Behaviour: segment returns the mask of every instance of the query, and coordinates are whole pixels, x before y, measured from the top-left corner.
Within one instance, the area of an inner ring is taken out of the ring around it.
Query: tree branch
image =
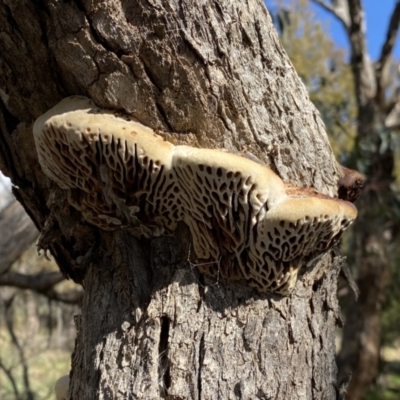
[[[83,290],[71,290],[67,292],[58,292],[52,289],[42,294],[52,300],[59,301],[68,304],[80,304],[83,297]]]
[[[378,94],[382,96],[384,95],[385,85],[385,78],[387,70],[386,68],[395,44],[399,28],[400,22],[400,0],[398,0],[391,16],[387,31],[385,43],[383,45],[381,50],[381,54],[376,68],[377,74],[377,78]]]
[[[60,282],[65,279],[60,272],[42,272],[35,274],[22,274],[18,272],[12,271],[8,271],[0,276],[0,286],[12,286],[23,289],[30,289],[40,293],[44,292],[52,288],[56,284]]]
[[[324,0],[310,0],[332,14],[342,23],[347,31],[350,27],[350,16],[347,4],[345,0],[333,0],[331,5]]]
[[[398,98],[397,97],[397,101],[388,114],[385,119],[385,127],[388,129],[398,129],[400,126],[400,99]]]
[[[391,16],[388,28],[384,45],[382,47],[381,54],[379,60],[379,65],[381,69],[383,69],[389,58],[395,44],[398,31],[400,23],[400,0],[398,0]]]
[[[49,299],[59,301],[70,304],[79,304],[83,295],[83,290],[71,290],[67,292],[58,292],[52,287],[65,279],[60,272],[43,272],[36,274],[23,274],[13,271],[9,271],[0,276],[0,286],[11,286],[23,289],[30,289],[49,298]]]
[[[4,363],[3,364],[1,357],[0,360],[0,370],[2,370],[7,377],[11,384],[15,397],[16,400],[20,400],[21,399],[16,382],[13,375],[12,374],[12,368],[7,368]]]
[[[335,15],[335,17],[339,18],[339,16],[337,14],[335,9],[331,4],[327,3],[323,0],[312,0],[312,2],[317,4],[319,5],[327,11]]]
[[[364,12],[361,0],[331,0],[331,3],[327,3],[326,0],[311,0],[336,16],[346,29],[351,47],[351,64],[355,81],[356,96],[359,109],[359,120],[360,132],[367,133],[369,117],[373,106],[373,99],[375,99],[377,92],[376,78],[374,69],[368,55],[366,41]]]
[[[370,134],[370,116],[373,111],[377,92],[375,71],[368,54],[366,41],[365,22],[364,10],[362,5],[361,0],[347,0],[349,13],[351,21],[348,33],[351,46],[351,64],[355,82],[356,96],[359,110],[359,132],[362,136]]]

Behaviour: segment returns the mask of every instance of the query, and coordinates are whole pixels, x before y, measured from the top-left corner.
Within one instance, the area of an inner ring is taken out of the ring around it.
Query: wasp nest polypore
[[[233,279],[246,278],[251,285],[259,290],[287,294],[296,282],[298,270],[303,261],[330,248],[356,217],[356,208],[349,202],[291,189],[270,169],[246,158],[218,150],[202,149],[186,146],[176,146],[164,140],[149,128],[137,122],[130,121],[98,108],[87,98],[74,96],[64,100],[35,121],[33,130],[40,163],[44,172],[61,187],[67,189],[70,204],[80,211],[87,221],[105,230],[129,227],[136,235],[149,237],[171,234],[179,221],[184,221],[191,231],[195,253],[204,265],[201,272]]]

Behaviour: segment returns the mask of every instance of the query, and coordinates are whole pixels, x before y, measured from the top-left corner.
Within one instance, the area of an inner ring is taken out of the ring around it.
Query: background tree
[[[385,304],[390,304],[391,308],[384,319],[387,336],[392,338],[398,324],[392,314],[398,312],[396,297],[389,295],[396,293],[396,285],[389,289],[389,283],[397,276],[398,256],[396,246],[399,218],[398,190],[395,185],[396,149],[396,130],[399,126],[398,100],[397,95],[398,76],[391,54],[396,40],[400,18],[400,5],[397,1],[386,28],[386,36],[378,61],[371,61],[367,51],[364,13],[361,1],[341,0],[332,2],[315,0],[314,2],[332,13],[341,23],[348,35],[350,46],[350,64],[354,85],[349,82],[349,69],[341,62],[334,61],[335,53],[319,24],[310,24],[309,11],[305,12],[306,1],[297,1],[297,12],[293,12],[293,8],[288,8],[288,24],[284,25],[282,40],[297,70],[302,72],[302,77],[311,93],[311,97],[325,119],[328,131],[336,139],[340,135],[343,139],[337,142],[341,148],[336,148],[346,165],[363,172],[368,179],[363,195],[357,204],[360,212],[358,220],[354,227],[349,248],[349,262],[354,268],[361,294],[357,302],[351,293],[347,300],[344,333],[339,357],[340,379],[345,379],[352,370],[352,378],[348,392],[348,398],[361,400],[377,377],[382,339],[382,310]],[[351,126],[354,122],[357,129],[355,133]],[[349,91],[354,86],[354,97]]]
[[[357,134],[356,145],[349,164],[358,166],[368,178],[365,191],[359,204],[360,216],[353,230],[357,251],[353,253],[355,265],[357,269],[357,282],[360,289],[360,297],[358,303],[349,298],[346,319],[347,323],[344,328],[342,350],[339,356],[339,368],[342,376],[352,370],[352,378],[348,392],[349,399],[362,399],[372,382],[376,379],[378,372],[381,338],[381,313],[390,279],[391,269],[391,245],[397,238],[398,213],[399,205],[393,191],[394,173],[394,147],[392,126],[385,124],[388,114],[387,88],[391,81],[389,76],[391,55],[398,31],[400,20],[400,2],[397,1],[389,21],[385,40],[379,58],[376,62],[372,62],[368,54],[365,33],[365,18],[361,0],[334,1],[330,3],[314,0],[319,4],[334,14],[342,24],[348,35],[350,46],[350,61],[353,73],[355,91],[358,109],[357,118]]]
[[[261,1],[239,2],[151,2],[123,1],[35,2],[2,0],[0,4],[0,89],[0,168],[16,185],[15,194],[42,232],[40,245],[49,248],[63,272],[85,286],[81,318],[77,319],[78,336],[72,362],[71,398],[238,398],[335,398],[334,328],[339,315],[336,298],[336,279],[340,263],[334,263],[330,254],[325,255],[316,266],[304,272],[292,295],[284,298],[260,295],[242,283],[224,282],[201,276],[190,259],[190,239],[186,226],[181,226],[173,237],[137,240],[124,230],[108,233],[89,225],[67,202],[66,193],[45,177],[37,162],[31,130],[32,121],[68,94],[86,94],[99,106],[130,114],[147,126],[165,131],[164,135],[172,142],[251,153],[279,173],[284,180],[302,186],[310,186],[327,195],[335,195],[340,171],[328,143],[322,122],[280,44],[269,17]]]
[[[272,13],[275,23],[278,27],[281,41],[291,60],[297,72],[306,86],[312,101],[316,106],[322,117],[336,155],[342,163],[346,163],[354,146],[356,134],[356,127],[357,109],[351,68],[346,61],[346,50],[337,47],[329,36],[326,28],[327,23],[318,19],[311,7],[309,0],[294,0],[289,2],[270,1],[266,4],[272,7]]]
[[[76,304],[79,299],[77,290],[72,282],[65,282],[57,284],[46,290],[35,291],[39,278],[52,274],[53,278],[61,273],[54,270],[55,264],[37,256],[35,247],[31,247],[12,267],[12,278],[18,276],[18,284],[24,277],[24,285],[17,286],[14,279],[10,280],[8,273],[4,274],[8,279],[0,280],[0,398],[3,400],[54,399],[54,382],[61,376],[68,372],[70,363],[70,355],[72,351],[75,337],[75,327],[73,323],[73,315],[79,313],[79,308]],[[30,285],[29,278],[34,282]],[[25,289],[32,286],[32,290]]]
[[[31,244],[40,234],[21,205],[13,199],[7,186],[0,191],[0,221],[0,288],[0,399],[5,400],[25,400],[33,398],[50,399],[54,398],[54,381],[68,370],[70,354],[75,336],[72,316],[80,311],[77,305],[82,297],[82,291],[76,288],[62,276],[54,262],[50,263],[43,257],[38,257],[36,247]]]

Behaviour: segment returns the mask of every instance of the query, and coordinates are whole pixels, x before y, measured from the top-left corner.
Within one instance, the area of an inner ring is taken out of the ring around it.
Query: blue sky
[[[385,39],[389,18],[393,10],[397,0],[362,0],[364,7],[366,17],[367,37],[367,41],[370,57],[375,61],[379,56],[381,47]],[[314,4],[312,7],[320,20],[328,22],[327,27],[333,40],[341,47],[348,48],[348,40],[343,28],[339,22],[329,13],[324,10],[319,6]],[[400,59],[400,41],[397,37],[396,45],[394,49],[394,54],[396,58]],[[275,0],[266,0],[266,4],[274,4]],[[325,0],[328,4],[330,0]]]
[[[363,0],[366,19],[367,37],[367,41],[370,57],[375,61],[379,56],[381,47],[385,39],[390,16],[396,4],[396,0]],[[329,21],[331,37],[334,39],[336,43],[342,47],[348,47],[348,43],[346,35],[341,25],[328,13],[318,6],[316,5],[312,7],[321,19]],[[394,54],[396,58],[400,58],[400,41],[397,37],[396,45],[394,49]]]

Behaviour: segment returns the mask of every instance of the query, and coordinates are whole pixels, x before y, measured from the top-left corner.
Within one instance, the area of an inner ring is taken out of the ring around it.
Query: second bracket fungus
[[[80,211],[87,221],[105,230],[129,227],[135,235],[148,237],[171,234],[179,221],[184,221],[191,231],[195,253],[203,265],[202,272],[232,279],[244,278],[260,292],[272,292],[287,295],[295,284],[299,269],[303,262],[328,249],[337,242],[343,232],[356,217],[356,208],[349,202],[320,195],[287,185],[270,169],[246,158],[218,150],[202,149],[186,146],[177,146],[165,141],[151,129],[137,122],[127,120],[108,111],[101,110],[87,98],[75,96],[65,99],[36,120],[33,130],[40,163],[44,172],[61,187],[68,190],[68,198],[71,205]]]

